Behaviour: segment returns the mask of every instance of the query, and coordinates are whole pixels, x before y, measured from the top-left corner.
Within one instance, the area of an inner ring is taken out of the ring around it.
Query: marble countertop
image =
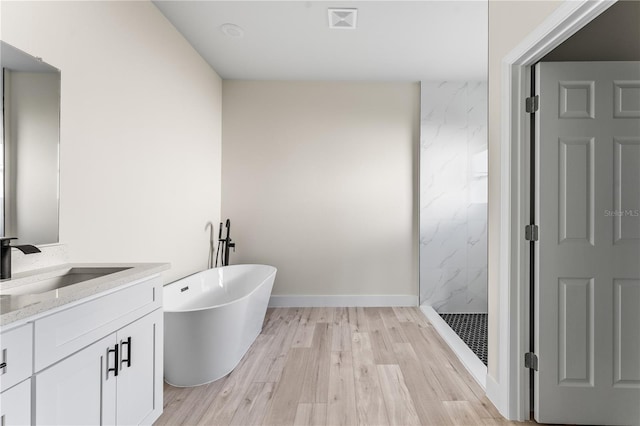
[[[68,263],[26,272],[16,273],[11,279],[0,281],[0,327],[12,325],[17,322],[21,322],[32,317],[44,315],[56,308],[109,291],[133,282],[162,272],[170,268],[169,263]],[[19,288],[46,279],[57,277],[67,272],[73,268],[127,268],[120,271],[83,281],[60,288],[35,294],[17,294],[11,295],[12,292],[20,293]]]

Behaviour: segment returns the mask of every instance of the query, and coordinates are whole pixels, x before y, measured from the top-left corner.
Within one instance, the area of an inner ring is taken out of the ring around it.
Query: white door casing
[[[536,87],[540,96],[540,107],[536,115],[536,215],[540,230],[535,256],[535,346],[538,357],[538,370],[535,374],[535,417],[538,422],[592,424],[638,424],[640,420],[640,62],[558,62],[537,64]]]

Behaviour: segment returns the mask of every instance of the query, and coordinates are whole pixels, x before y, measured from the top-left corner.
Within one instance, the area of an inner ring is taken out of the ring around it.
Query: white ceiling
[[[153,2],[223,79],[278,80],[412,81],[429,80],[487,80],[488,29],[487,0],[464,1],[222,1],[156,0]],[[328,29],[328,7],[358,9],[357,30]],[[242,38],[227,37],[219,27],[226,23],[233,23],[245,29]]]

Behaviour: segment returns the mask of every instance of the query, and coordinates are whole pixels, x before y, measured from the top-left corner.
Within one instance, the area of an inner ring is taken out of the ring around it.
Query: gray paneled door
[[[535,417],[538,422],[585,424],[638,424],[640,420],[640,62],[559,62],[537,64],[536,85],[540,98],[540,108],[536,115],[536,216],[539,220],[540,236],[536,245],[535,346],[539,364],[535,377]]]

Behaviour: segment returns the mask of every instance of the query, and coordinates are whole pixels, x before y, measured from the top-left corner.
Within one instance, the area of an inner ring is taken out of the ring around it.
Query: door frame
[[[566,0],[538,27],[507,55],[503,58],[501,66],[501,145],[500,214],[502,219],[500,229],[500,263],[498,293],[498,341],[503,343],[498,344],[498,382],[488,376],[487,385],[487,395],[503,415],[511,420],[528,420],[530,411],[529,370],[524,368],[524,354],[529,351],[529,306],[529,242],[525,240],[524,229],[529,222],[530,181],[529,130],[529,117],[524,108],[530,89],[531,66],[615,3],[618,0],[586,0],[578,1]]]

